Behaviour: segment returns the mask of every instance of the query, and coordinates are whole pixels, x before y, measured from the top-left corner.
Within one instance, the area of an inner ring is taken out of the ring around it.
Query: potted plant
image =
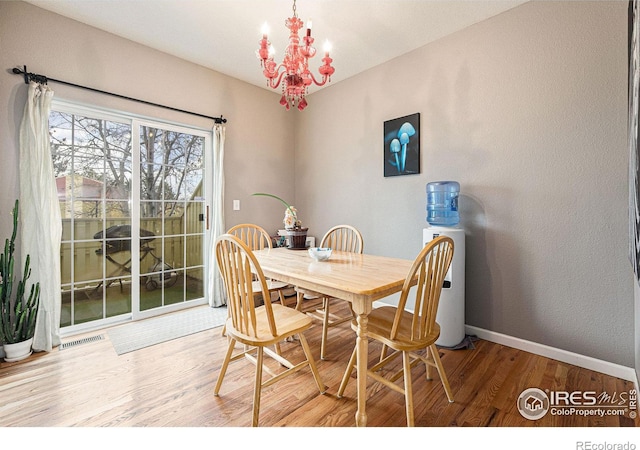
[[[31,347],[34,335],[40,295],[40,286],[39,281],[31,285],[29,296],[25,299],[25,285],[31,274],[30,263],[30,255],[26,257],[22,280],[15,282],[14,273],[15,260],[14,259],[15,241],[18,225],[18,211],[19,203],[17,199],[13,211],[13,231],[11,239],[6,239],[3,253],[0,256],[0,340],[2,341],[5,354],[5,360],[9,362],[17,361],[28,357],[31,353]],[[15,296],[12,295],[14,284],[16,284]]]
[[[297,210],[283,199],[275,195],[266,193],[254,193],[253,196],[265,196],[273,198],[281,202],[286,207],[283,222],[284,223],[286,232],[289,238],[288,248],[297,250],[306,248],[306,240],[308,228],[302,226],[302,224],[297,215]]]

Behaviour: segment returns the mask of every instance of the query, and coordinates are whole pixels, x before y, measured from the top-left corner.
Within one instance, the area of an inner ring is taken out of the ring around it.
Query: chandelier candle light
[[[296,105],[301,112],[307,105],[306,96],[310,85],[314,83],[318,86],[322,86],[328,81],[335,70],[331,64],[333,60],[329,57],[330,45],[327,40],[324,46],[324,52],[323,65],[318,69],[323,78],[319,82],[310,71],[308,66],[309,60],[315,55],[316,50],[313,46],[314,39],[311,35],[311,20],[307,22],[306,34],[302,39],[303,43],[301,46],[298,32],[303,26],[303,21],[297,17],[295,0],[293,5],[293,16],[285,21],[285,26],[290,30],[289,43],[285,51],[283,62],[278,65],[274,61],[275,50],[268,39],[268,27],[265,22],[262,31],[262,38],[259,42],[260,46],[256,53],[257,57],[261,60],[264,75],[267,79],[267,85],[275,90],[282,84],[282,96],[280,102],[287,110]]]

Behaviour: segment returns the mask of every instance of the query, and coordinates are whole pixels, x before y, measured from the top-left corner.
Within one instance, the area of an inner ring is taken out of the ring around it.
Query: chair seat
[[[275,291],[286,288],[288,284],[283,282],[267,279],[266,281],[269,291]],[[254,292],[259,293],[261,288],[260,282],[255,280],[252,284]]]
[[[240,332],[235,329],[231,318],[227,319],[226,326],[227,332],[231,337],[244,344],[252,346],[267,346],[281,341],[285,338],[299,333],[311,327],[312,321],[308,316],[294,309],[277,304],[271,305],[275,322],[277,325],[278,336],[273,336],[270,331],[267,316],[266,306],[260,306],[255,309],[256,317],[256,336],[251,336]]]
[[[368,317],[367,334],[372,338],[378,340],[384,344],[395,350],[404,351],[413,351],[421,349],[434,343],[438,338],[440,334],[440,327],[436,322],[434,325],[434,330],[423,339],[416,339],[411,337],[410,323],[412,322],[413,314],[407,311],[403,311],[403,316],[400,322],[400,328],[396,339],[392,340],[390,334],[393,324],[397,308],[392,306],[383,306],[372,310]],[[357,324],[352,321],[352,329],[357,332]]]

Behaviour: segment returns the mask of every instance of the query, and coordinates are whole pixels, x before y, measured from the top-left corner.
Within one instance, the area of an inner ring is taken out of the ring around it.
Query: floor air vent
[[[60,351],[61,350],[77,346],[83,344],[89,343],[102,340],[104,339],[104,335],[96,335],[98,336],[94,336],[73,341],[64,343],[59,346]]]

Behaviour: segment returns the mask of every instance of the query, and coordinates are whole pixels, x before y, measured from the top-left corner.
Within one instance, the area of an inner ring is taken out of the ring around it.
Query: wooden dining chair
[[[322,307],[308,312],[311,315],[322,321],[323,326],[322,330],[321,349],[320,356],[323,361],[326,355],[326,350],[328,329],[350,320],[354,319],[353,312],[351,316],[340,317],[330,312],[330,303],[334,298],[306,290],[297,289],[297,301],[296,308],[302,310],[305,296],[312,297],[322,296]],[[328,247],[334,250],[338,250],[356,253],[363,253],[363,239],[361,233],[354,227],[350,225],[337,225],[328,230],[321,240],[320,247]]]
[[[265,276],[251,249],[237,237],[230,234],[224,234],[216,240],[215,250],[216,258],[228,297],[229,318],[225,321],[229,343],[214,390],[214,395],[218,396],[230,361],[234,361],[243,357],[256,364],[253,403],[252,426],[258,426],[261,392],[262,388],[270,385],[308,366],[319,390],[323,394],[325,390],[308,344],[303,332],[311,327],[312,319],[297,310],[278,304],[271,303]],[[295,364],[267,347],[276,344],[298,335],[298,341],[302,347],[306,360]],[[254,274],[264,297],[264,304],[256,308],[254,300]],[[275,359],[279,364],[275,369],[264,364],[265,353]],[[244,344],[243,349],[234,355],[236,343]],[[263,382],[263,370],[272,376]]]
[[[453,241],[450,237],[440,236],[424,247],[415,260],[404,282],[398,306],[385,306],[373,309],[368,318],[367,332],[369,338],[380,342],[393,351],[390,355],[383,357],[380,362],[367,369],[367,375],[396,391],[405,395],[407,426],[414,426],[411,368],[420,362],[426,363],[426,379],[431,380],[432,366],[437,370],[449,402],[454,402],[448,381],[435,343],[440,334],[440,328],[436,320],[439,301],[444,279],[452,260],[454,249]],[[355,364],[357,351],[355,347],[338,391],[338,398],[342,397]],[[402,354],[402,368],[392,376],[385,377],[378,371],[393,361]],[[404,309],[416,278],[414,312],[409,312]],[[401,376],[404,380],[403,388],[395,383]],[[356,325],[352,323],[352,328],[356,331]],[[424,355],[417,352],[424,351]]]
[[[233,226],[226,232],[237,237],[245,243],[252,251],[259,250],[266,248],[272,248],[272,244],[271,237],[265,229],[255,224],[244,223]],[[286,283],[267,278],[267,285],[270,293],[277,292],[280,303],[286,307],[284,291],[290,286]],[[254,280],[254,291],[256,298],[261,297],[261,291],[257,280]],[[222,329],[221,335],[226,336],[226,324]]]
[[[245,223],[234,226],[229,229],[226,233],[234,235],[244,242],[252,251],[265,249],[266,248],[272,248],[272,241],[270,236],[266,230],[258,225]],[[281,304],[285,306],[285,297],[284,292],[287,288],[288,284],[283,282],[267,279],[267,283],[270,293],[277,292]],[[259,295],[260,291],[258,285],[254,286],[254,291]]]

